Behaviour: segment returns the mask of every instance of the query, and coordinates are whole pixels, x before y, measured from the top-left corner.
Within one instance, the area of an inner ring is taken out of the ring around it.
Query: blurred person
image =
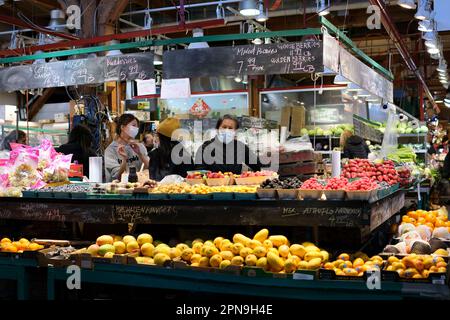
[[[363,159],[367,159],[370,152],[369,148],[363,138],[353,134],[350,130],[345,130],[341,135],[340,140],[340,145],[343,150],[343,158],[347,158],[351,159],[358,158]]]

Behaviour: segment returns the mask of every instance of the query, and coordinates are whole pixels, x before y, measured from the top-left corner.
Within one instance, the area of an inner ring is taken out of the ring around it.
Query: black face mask
[[[153,151],[154,146],[152,145],[148,146],[146,146],[147,151],[150,152],[152,149]]]

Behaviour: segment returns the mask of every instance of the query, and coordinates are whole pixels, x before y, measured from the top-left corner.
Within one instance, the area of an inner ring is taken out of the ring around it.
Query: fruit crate
[[[192,185],[203,184],[205,184],[205,179],[187,179],[185,180],[188,184]]]
[[[299,194],[299,190],[297,189],[276,189],[277,194],[279,199],[282,200],[298,200]]]
[[[56,256],[52,256],[51,253],[55,251],[54,250],[53,248],[47,248],[41,250],[37,252],[36,258],[39,266],[42,267],[46,267],[50,266],[57,267],[66,267],[70,265],[76,265],[76,255],[70,255],[69,258],[60,255]]]
[[[321,198],[323,190],[314,190],[300,189],[299,192],[300,197],[304,200],[318,200]]]
[[[344,200],[346,194],[345,190],[323,190],[323,192],[325,196],[328,201],[337,201]]]
[[[263,268],[257,267],[246,266],[242,268],[242,275],[248,277],[252,277],[273,278],[292,279],[293,275],[292,273],[277,273],[266,271]]]
[[[342,280],[346,281],[350,280],[359,281],[366,281],[368,277],[368,273],[364,272],[362,276],[348,276],[336,275],[335,271],[327,269],[321,268],[319,270],[319,279],[322,280]]]
[[[450,269],[448,267],[446,272],[438,273],[429,273],[428,278],[421,278],[417,279],[400,277],[400,276],[396,271],[392,271],[382,270],[381,273],[381,277],[382,281],[402,282],[417,283],[429,283],[434,284],[444,285],[449,283],[449,273]]]
[[[224,268],[206,267],[193,267],[188,264],[184,261],[173,261],[172,265],[171,266],[175,269],[184,269],[184,270],[188,269],[193,271],[204,272],[213,273],[226,274],[230,274],[238,276],[240,276],[242,271],[242,267],[238,266],[231,265]]]
[[[274,189],[266,189],[258,188],[257,190],[257,194],[260,200],[261,199],[275,199],[276,197],[276,190]]]
[[[373,193],[373,190],[369,190],[367,191],[346,191],[347,197],[348,200],[359,201],[368,201],[371,197]]]

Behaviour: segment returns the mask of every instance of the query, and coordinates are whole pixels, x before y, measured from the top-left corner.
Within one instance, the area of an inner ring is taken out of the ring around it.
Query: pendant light
[[[436,70],[439,72],[446,72],[447,70],[447,64],[445,60],[444,59],[440,59],[439,64],[439,65]]]
[[[418,9],[415,15],[415,18],[419,20],[426,20],[430,19],[430,13],[428,0],[418,0]]]
[[[329,11],[330,5],[330,0],[316,0],[317,10],[317,14],[320,16],[324,16],[329,14],[331,12]]]
[[[260,12],[258,16],[256,17],[256,21],[260,22],[264,22],[268,20],[268,11],[267,13],[264,9],[263,1],[261,0],[259,2],[259,7],[258,7]]]
[[[404,8],[409,9],[415,9],[416,7],[415,1],[413,0],[399,0],[398,2],[398,6],[399,5]]]
[[[241,15],[246,16],[256,16],[260,14],[260,12],[258,8],[255,0],[242,0],[239,5],[239,11]]]

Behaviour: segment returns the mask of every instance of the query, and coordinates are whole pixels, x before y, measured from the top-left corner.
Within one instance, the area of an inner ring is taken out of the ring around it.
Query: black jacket
[[[150,162],[150,178],[157,181],[161,181],[165,176],[170,175],[179,175],[186,178],[187,172],[194,169],[194,168],[191,154],[185,149],[182,146],[179,142],[172,142],[172,149],[178,147],[180,151],[179,154],[179,159],[181,163],[173,163],[172,158],[167,161],[160,159],[165,156],[160,148],[155,148],[149,152]],[[159,167],[161,162],[163,162],[163,167]]]
[[[442,169],[441,168],[442,174],[442,178],[447,179],[449,179],[450,177],[450,151],[446,156],[444,162]]]
[[[247,145],[237,140],[227,145],[221,142],[217,139],[213,139],[205,142],[198,150],[195,156],[195,162],[197,170],[209,170],[213,172],[231,172],[235,174],[240,174],[242,171],[242,165],[245,164],[250,167],[253,171],[257,171],[261,170],[261,164],[259,158],[252,152],[250,150]],[[226,161],[228,157],[230,161]]]
[[[369,148],[365,142],[361,137],[353,135],[347,139],[347,141],[344,147],[344,152],[343,156],[344,158],[355,159],[353,158],[367,159],[370,152]]]
[[[89,157],[95,157],[96,155],[94,151],[92,150],[87,151],[89,152],[83,152],[83,151],[80,145],[75,143],[68,143],[62,145],[56,149],[57,152],[65,154],[65,155],[72,154],[72,163],[78,162],[78,164],[82,164],[83,166],[83,174],[86,176],[90,175],[89,174]]]

